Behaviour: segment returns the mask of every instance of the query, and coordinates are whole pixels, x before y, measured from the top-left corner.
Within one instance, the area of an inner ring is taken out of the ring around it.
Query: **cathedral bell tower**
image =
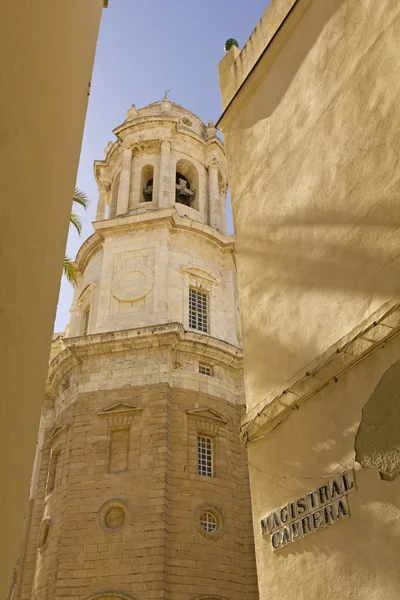
[[[165,99],[138,110],[132,105],[123,124],[114,130],[117,140],[106,147],[105,159],[94,162],[99,195],[94,232],[83,244],[76,259],[79,275],[67,331],[54,339],[21,557],[13,595],[14,600],[42,599],[117,600],[258,600],[246,452],[237,435],[244,410],[242,358],[233,237],[227,234],[225,209],[227,172],[223,146],[211,121],[207,127],[193,113]]]

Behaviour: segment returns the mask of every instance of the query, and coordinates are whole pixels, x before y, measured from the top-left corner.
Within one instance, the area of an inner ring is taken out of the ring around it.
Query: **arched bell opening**
[[[153,165],[147,165],[143,167],[141,175],[141,191],[140,202],[152,202],[154,198],[153,194],[154,188],[153,179],[154,181],[154,169]]]
[[[189,161],[185,159],[181,159],[177,161],[176,168],[175,193],[175,201],[198,210],[198,192],[199,176],[196,167]]]

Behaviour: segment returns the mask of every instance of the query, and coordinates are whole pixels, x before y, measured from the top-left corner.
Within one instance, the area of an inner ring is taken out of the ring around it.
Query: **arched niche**
[[[143,167],[141,173],[140,196],[140,203],[145,202],[150,202],[154,201],[154,165],[148,164]]]
[[[112,183],[110,197],[110,204],[108,212],[108,218],[111,219],[115,218],[117,210],[117,206],[118,196],[120,181],[120,173],[117,173]]]
[[[197,169],[193,163],[186,159],[179,159],[176,164],[175,174],[176,172],[175,183],[175,201],[184,204],[193,208],[199,211],[199,174]]]

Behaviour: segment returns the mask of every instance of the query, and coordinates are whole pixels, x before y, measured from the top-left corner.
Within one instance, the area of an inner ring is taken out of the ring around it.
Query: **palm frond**
[[[70,216],[70,224],[72,224],[75,228],[77,231],[80,236],[82,232],[82,225],[80,217],[75,213],[72,212]]]
[[[76,283],[77,281],[77,270],[74,262],[69,258],[65,256],[64,260],[63,271],[66,278],[70,283]]]
[[[75,188],[74,196],[73,198],[73,202],[81,206],[86,210],[89,204],[89,200],[86,194],[77,188]]]

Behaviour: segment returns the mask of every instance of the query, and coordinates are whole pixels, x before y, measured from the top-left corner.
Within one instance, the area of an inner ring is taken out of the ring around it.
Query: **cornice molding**
[[[240,438],[247,445],[256,441],[266,436],[286,419],[301,404],[315,395],[329,384],[335,383],[346,373],[400,334],[400,297],[396,298],[382,306],[350,333],[342,338],[280,388],[263,400],[247,413],[243,419],[240,431]]]
[[[186,352],[198,356],[203,360],[213,360],[237,370],[243,368],[242,361],[243,354],[241,349],[231,344],[208,335],[185,330],[181,323],[170,323],[154,326],[67,338],[62,339],[63,351],[55,357],[49,365],[46,392],[50,398],[54,398],[57,393],[58,386],[71,368],[81,364],[84,359],[107,355],[114,356],[118,353],[136,352],[142,350],[147,353],[169,347],[174,351]]]
[[[66,435],[67,431],[68,431],[69,425],[66,425],[62,426],[54,427],[50,435],[49,441],[49,445],[54,445],[54,440],[61,437],[61,435]]]
[[[96,231],[89,237],[85,241],[79,249],[75,260],[75,264],[78,270],[79,271],[83,272],[86,267],[89,260],[93,255],[99,248],[105,239]]]
[[[229,422],[225,418],[216,411],[208,407],[199,408],[190,409],[186,411],[189,418],[193,418],[197,421],[210,421],[218,423],[218,425],[225,425]]]
[[[117,227],[124,231],[132,231],[138,227],[147,227],[158,221],[169,221],[172,227],[203,234],[221,246],[233,246],[235,238],[231,235],[225,235],[208,225],[184,217],[180,217],[175,207],[172,206],[164,209],[157,209],[151,212],[121,216],[114,219],[110,219],[94,222],[93,226],[98,234],[105,236],[108,231]]]
[[[134,416],[139,414],[142,412],[142,408],[123,402],[119,402],[112,405],[107,408],[96,413],[101,419],[106,419],[110,428],[129,427],[131,424]]]
[[[138,228],[144,227],[164,221],[169,224],[172,228],[184,230],[203,235],[220,247],[230,249],[234,252],[234,235],[228,234],[225,235],[209,226],[178,215],[176,208],[174,206],[164,209],[154,209],[153,211],[139,214],[125,216],[93,222],[94,232],[82,245],[78,251],[75,262],[78,271],[83,272],[86,267],[89,260],[103,242],[108,233],[112,231],[114,235],[117,227],[122,232],[133,231]]]

